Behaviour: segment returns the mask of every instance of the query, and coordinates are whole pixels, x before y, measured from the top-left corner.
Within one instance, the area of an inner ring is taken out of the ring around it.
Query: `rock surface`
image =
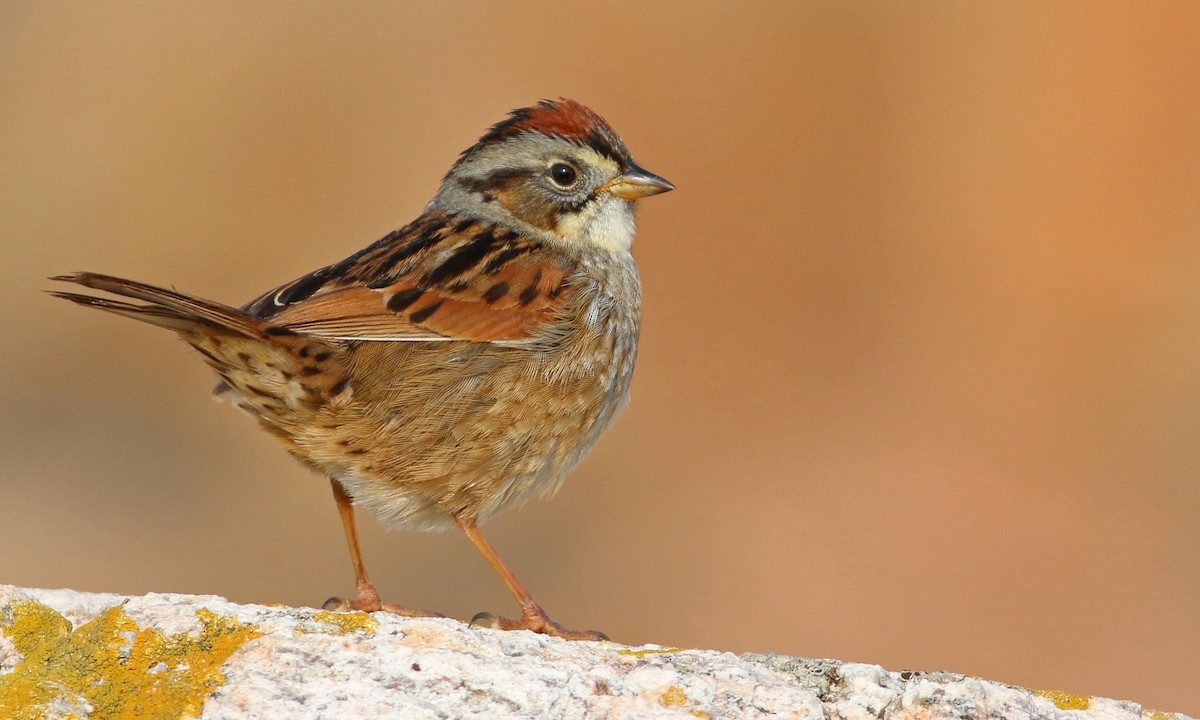
[[[948,673],[894,673],[873,665],[653,646],[629,647],[613,643],[568,642],[524,632],[506,632],[472,628],[451,619],[407,619],[385,614],[335,613],[303,608],[238,605],[218,597],[162,594],[131,597],[60,590],[33,590],[0,585],[0,718],[16,720],[51,718],[402,718],[761,718],[989,718],[1185,720],[1184,716],[1145,709],[1135,703],[1019,688]]]

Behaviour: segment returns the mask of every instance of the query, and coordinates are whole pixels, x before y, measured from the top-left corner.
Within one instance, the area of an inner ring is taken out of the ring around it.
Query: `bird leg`
[[[382,602],[374,586],[368,578],[362,558],[357,532],[352,498],[337,479],[330,478],[332,489],[342,522],[356,578],[357,598],[353,601],[333,596],[323,604],[323,609],[339,611],[361,611],[365,612],[384,611],[408,617],[438,617],[438,614],[405,608],[389,603]]]
[[[507,630],[522,629],[572,640],[609,640],[605,634],[597,631],[577,631],[566,629],[552,621],[483,535],[474,520],[456,515],[456,522],[501,578],[515,597],[522,610],[522,618],[517,620],[500,617],[484,612],[479,613],[472,619],[471,624]]]

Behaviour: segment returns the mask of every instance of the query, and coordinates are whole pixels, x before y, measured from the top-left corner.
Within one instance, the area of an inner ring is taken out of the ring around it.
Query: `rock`
[[[388,718],[844,718],[848,720],[920,718],[1187,720],[1181,715],[1145,710],[1135,703],[1024,689],[948,673],[893,673],[873,665],[654,646],[630,647],[608,642],[570,642],[529,633],[473,628],[451,619],[409,619],[386,614],[338,613],[302,608],[237,605],[219,597],[170,594],[126,596],[0,586],[0,718],[16,720],[51,718]]]

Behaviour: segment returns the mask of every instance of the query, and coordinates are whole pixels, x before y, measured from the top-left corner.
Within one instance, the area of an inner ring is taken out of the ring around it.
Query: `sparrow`
[[[84,271],[50,278],[126,298],[55,291],[57,297],[171,330],[188,343],[221,378],[215,392],[249,413],[300,462],[329,477],[356,576],[356,599],[330,598],[326,609],[391,612],[407,616],[432,615],[381,601],[361,558],[354,509],[371,509],[387,529],[435,531],[459,526],[500,576],[521,606],[519,620],[479,613],[472,622],[502,629],[523,629],[570,639],[604,639],[602,632],[569,630],[552,621],[480,531],[479,525],[508,508],[556,491],[626,404],[638,346],[642,287],[631,249],[635,231],[634,201],[675,189],[671,183],[636,164],[621,138],[599,114],[573,100],[561,99],[514,110],[460,155],[419,217],[352,255],[265,293],[239,309],[167,288]]]

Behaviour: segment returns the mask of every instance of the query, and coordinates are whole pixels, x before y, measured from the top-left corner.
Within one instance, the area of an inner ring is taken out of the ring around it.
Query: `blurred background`
[[[211,372],[170,334],[47,298],[48,275],[83,269],[115,273],[235,303],[349,254],[416,216],[457,154],[510,109],[561,94],[596,108],[622,133],[640,163],[677,183],[679,191],[642,203],[636,247],[647,294],[641,356],[630,408],[556,498],[509,513],[489,526],[491,538],[555,618],[569,626],[602,629],[619,641],[839,658],[921,670],[945,669],[1022,685],[1136,700],[1157,708],[1200,714],[1200,7],[1197,3],[636,3],[274,3],[6,2],[0,5],[0,305],[6,350],[0,357],[0,583],[97,591],[214,593],[245,602],[313,605],[354,588],[328,483],[296,465],[246,417],[209,399]],[[366,519],[366,563],[387,600],[457,616],[516,611],[502,584],[462,535],[386,534]]]

